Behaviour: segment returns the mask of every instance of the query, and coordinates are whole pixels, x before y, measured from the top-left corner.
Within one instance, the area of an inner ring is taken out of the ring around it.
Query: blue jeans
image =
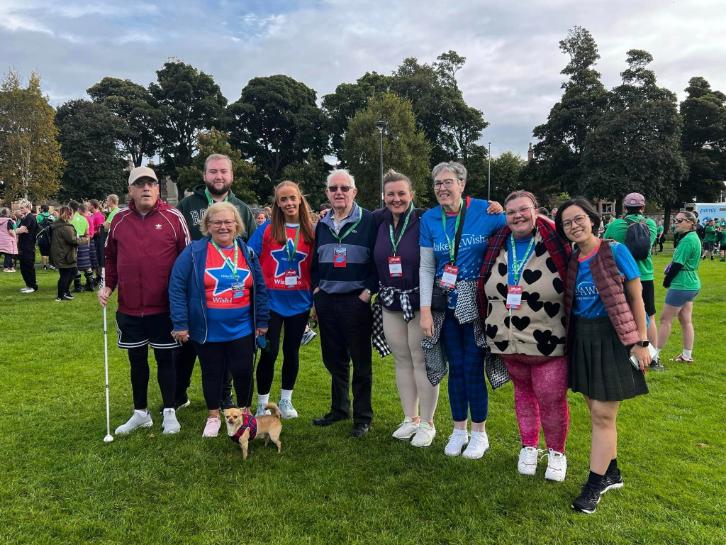
[[[442,331],[442,339],[449,367],[448,391],[453,421],[462,421],[467,420],[469,413],[473,423],[480,423],[486,421],[488,410],[488,395],[484,375],[484,350],[478,347],[475,342],[473,324],[460,324],[454,316],[453,310],[447,309]]]

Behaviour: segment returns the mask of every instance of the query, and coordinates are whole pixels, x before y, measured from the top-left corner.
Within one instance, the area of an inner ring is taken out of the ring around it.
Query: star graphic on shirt
[[[219,267],[206,269],[206,274],[208,274],[214,279],[215,284],[212,296],[217,296],[229,291],[232,291],[232,284],[237,282],[233,280],[231,271],[225,263]],[[250,270],[239,268],[237,272],[240,284],[244,285],[246,278],[250,275]]]
[[[286,247],[284,247],[270,252],[277,265],[275,275],[277,277],[284,275],[287,270],[295,270],[298,277],[302,277],[301,268],[301,262],[307,257],[307,253],[299,251],[295,251],[292,260],[289,259],[288,252],[292,252],[294,248],[294,241],[288,237]]]

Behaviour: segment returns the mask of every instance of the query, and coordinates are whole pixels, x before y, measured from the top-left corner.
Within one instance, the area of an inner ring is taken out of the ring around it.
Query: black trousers
[[[266,335],[269,349],[262,351],[256,370],[257,390],[259,394],[269,394],[271,389],[274,376],[274,367],[279,352],[280,338],[283,325],[285,329],[283,345],[282,389],[293,391],[299,369],[299,353],[301,340],[307,324],[310,312],[309,310],[296,315],[285,317],[273,311],[270,311],[269,329]]]
[[[320,291],[314,297],[320,331],[322,356],[325,367],[331,373],[331,413],[340,416],[349,416],[350,410],[349,391],[351,359],[353,365],[352,382],[354,423],[369,424],[374,416],[371,402],[372,388],[372,349],[371,344],[372,314],[370,305],[361,301],[356,293],[342,294],[330,294]]]
[[[59,278],[57,284],[57,297],[62,298],[64,294],[69,294],[70,286],[72,282],[75,275],[76,270],[74,266],[73,268],[59,268]]]
[[[239,407],[250,407],[252,395],[253,361],[255,346],[254,334],[252,334],[235,340],[226,342],[208,342],[203,344],[194,342],[194,346],[199,356],[202,373],[202,384],[206,403],[209,410],[219,409],[222,392],[228,373],[232,375]]]
[[[134,408],[138,410],[147,409],[148,404],[147,395],[149,378],[150,374],[148,360],[148,345],[140,347],[128,349],[128,355],[130,363],[130,369]],[[154,353],[157,364],[157,379],[161,392],[164,408],[174,408],[175,373],[172,355],[173,349],[155,349]]]
[[[38,286],[36,279],[35,264],[35,254],[33,249],[33,253],[24,252],[19,254],[20,268],[22,277],[27,287],[37,290]]]
[[[175,351],[176,381],[176,405],[180,405],[188,400],[188,396],[187,391],[191,383],[194,366],[197,356],[196,343],[190,342],[185,342],[180,348]],[[232,376],[228,373],[224,383],[221,399],[221,407],[224,409],[234,406],[231,399],[232,381]]]

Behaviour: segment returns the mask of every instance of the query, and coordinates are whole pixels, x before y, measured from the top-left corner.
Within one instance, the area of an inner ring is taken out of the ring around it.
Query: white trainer
[[[117,427],[114,434],[121,435],[125,435],[139,428],[147,428],[152,426],[153,422],[149,412],[148,411],[134,410],[134,411],[130,419],[125,423]]]
[[[521,448],[517,465],[517,469],[520,474],[530,476],[535,475],[538,461],[538,448],[526,446]]]
[[[219,417],[208,417],[205,427],[203,431],[202,437],[207,438],[212,438],[217,437],[221,426],[221,421]]]
[[[175,409],[171,408],[165,408],[163,412],[162,433],[165,434],[175,434],[179,432],[181,427],[176,417]]]
[[[418,427],[418,429],[411,442],[411,445],[417,447],[427,447],[431,445],[436,434],[435,428],[427,422],[421,421]]]
[[[290,400],[286,399],[280,399],[278,404],[278,408],[280,409],[282,419],[293,419],[298,417],[298,413],[292,404]]]
[[[264,416],[268,416],[272,414],[270,410],[266,409],[264,405],[259,403],[256,409],[255,417]]]
[[[549,449],[548,454],[548,463],[545,475],[545,479],[552,481],[562,482],[566,476],[567,464],[566,456],[562,453]]]
[[[449,439],[444,451],[445,455],[450,456],[459,456],[462,450],[469,440],[468,433],[464,430],[455,430],[449,437]]]
[[[401,440],[406,440],[410,439],[415,435],[419,428],[419,424],[412,419],[408,417],[406,417],[396,430],[392,433],[392,437]]]
[[[480,459],[489,448],[489,443],[486,431],[478,432],[472,431],[470,440],[467,447],[462,454],[463,457],[469,459]]]

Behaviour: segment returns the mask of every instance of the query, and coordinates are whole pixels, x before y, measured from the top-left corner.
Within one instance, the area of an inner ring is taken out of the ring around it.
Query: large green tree
[[[253,203],[260,202],[260,197],[256,194],[253,181],[255,174],[255,166],[242,158],[241,152],[230,145],[228,134],[215,129],[198,133],[195,147],[198,151],[189,165],[179,168],[177,182],[179,193],[181,197],[185,190],[189,190],[203,183],[204,162],[208,156],[215,153],[227,155],[231,161],[234,174],[232,190],[238,198],[247,203]]]
[[[607,112],[601,117],[599,125],[587,135],[582,164],[585,175],[576,186],[577,192],[593,197],[614,199],[619,213],[623,197],[628,193],[636,191],[648,196],[649,201],[663,203],[673,197],[675,186],[684,178],[687,169],[681,153],[681,120],[677,110],[676,96],[670,91],[658,86],[654,72],[647,67],[653,59],[648,52],[641,50],[630,50],[627,54],[627,69],[621,73],[623,83],[612,91]]]
[[[220,128],[227,101],[212,77],[190,65],[177,61],[168,61],[157,73],[157,82],[150,84],[149,89],[153,98],[153,104],[158,110],[158,122],[155,127],[159,140],[159,149],[163,162],[162,171],[176,179],[178,168],[191,164],[195,151],[195,142],[200,131]]]
[[[15,72],[10,72],[0,87],[0,175],[4,196],[8,200],[25,197],[35,201],[44,200],[56,194],[64,166],[57,137],[58,131],[55,121],[55,112],[42,93],[39,76],[32,73],[27,86],[23,88],[19,77]]]
[[[328,140],[325,117],[316,103],[316,94],[314,90],[286,75],[253,78],[242,90],[240,99],[228,107],[227,122],[232,144],[242,150],[243,154],[254,162],[258,170],[258,194],[265,197],[271,195],[274,184],[278,182],[286,165],[322,160],[328,150]]]
[[[535,163],[528,167],[527,172],[529,180],[538,184],[535,188],[541,195],[575,190],[584,176],[581,162],[588,135],[598,126],[608,104],[608,94],[594,66],[600,57],[597,46],[590,32],[584,28],[577,26],[569,30],[567,38],[559,42],[560,50],[569,56],[570,60],[561,73],[570,78],[561,85],[564,90],[561,100],[553,106],[548,116],[547,122],[534,128],[533,134],[539,141],[534,147]]]
[[[121,151],[117,146],[117,134],[125,130],[124,123],[102,104],[83,100],[74,100],[64,104],[59,108],[56,116],[62,155],[67,164],[62,177],[60,198],[67,199],[103,198],[110,193],[123,194],[126,189],[127,164]]]
[[[386,126],[383,143],[384,170],[392,169],[407,175],[413,181],[417,205],[424,206],[429,202],[429,160],[430,146],[421,130],[417,128],[412,108],[410,102],[392,93],[383,93],[370,100],[367,108],[357,113],[349,124],[345,136],[343,154],[345,161],[355,178],[358,189],[358,200],[364,206],[371,209],[380,207],[381,192],[380,187],[380,134],[376,124],[380,120],[385,120]]]
[[[683,122],[682,141],[682,149],[689,168],[689,175],[676,187],[672,207],[678,208],[695,197],[698,202],[712,202],[718,199],[720,192],[724,189],[723,182],[726,178],[726,95],[720,91],[712,90],[708,81],[701,77],[695,77],[690,79],[685,100],[680,105],[680,111]]]
[[[152,157],[156,152],[159,142],[156,130],[161,121],[159,114],[159,110],[154,107],[152,94],[144,87],[131,81],[110,77],[106,77],[86,91],[95,102],[102,104],[116,116],[121,123],[117,132],[117,137],[125,153],[131,156],[134,165],[140,166],[144,157]]]

